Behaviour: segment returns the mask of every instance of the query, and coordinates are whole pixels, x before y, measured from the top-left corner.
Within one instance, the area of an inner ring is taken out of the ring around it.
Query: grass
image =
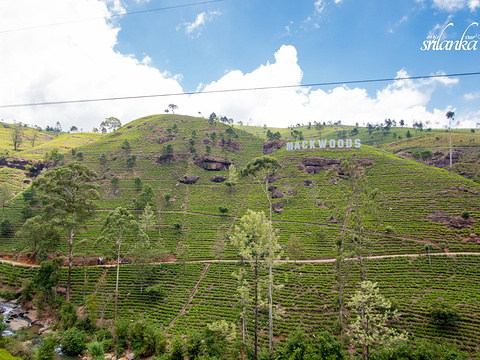
[[[142,211],[135,208],[135,201],[142,193],[135,188],[134,178],[139,177],[144,185],[153,188],[152,206],[156,222],[149,234],[152,242],[161,242],[173,259],[177,256],[177,247],[180,243],[189,245],[189,253],[176,263],[156,265],[154,274],[147,285],[163,284],[166,293],[160,300],[140,291],[135,265],[122,265],[121,272],[120,306],[122,316],[151,319],[167,327],[186,302],[206,265],[201,262],[186,263],[185,283],[183,283],[183,259],[199,261],[214,259],[212,247],[216,239],[235,225],[248,209],[269,213],[269,204],[260,184],[251,177],[241,178],[234,188],[209,180],[216,175],[228,176],[228,171],[208,171],[195,164],[200,156],[206,156],[206,142],[210,147],[212,156],[230,159],[239,170],[253,158],[262,155],[262,134],[268,129],[233,126],[233,135],[228,126],[220,123],[210,124],[204,119],[173,115],[154,115],[136,120],[109,134],[64,134],[33,149],[21,149],[22,156],[41,159],[45,152],[57,148],[65,153],[65,161],[78,160],[69,149],[75,148],[83,154],[83,162],[97,171],[101,197],[97,202],[99,209],[74,241],[87,240],[83,245],[73,247],[79,266],[84,256],[111,258],[107,244],[97,242],[106,214],[120,205],[139,216]],[[332,221],[332,217],[342,220],[349,203],[353,179],[338,175],[338,167],[326,168],[313,175],[306,172],[301,160],[308,156],[345,161],[369,161],[362,166],[369,188],[379,190],[381,197],[376,204],[382,215],[380,220],[367,217],[363,223],[364,233],[372,240],[368,253],[373,255],[416,254],[425,255],[425,243],[433,244],[432,252],[480,252],[479,238],[471,238],[470,233],[480,234],[480,222],[476,222],[470,227],[458,228],[429,220],[429,214],[442,212],[451,219],[467,211],[474,220],[480,219],[479,184],[454,173],[398,156],[401,151],[446,142],[445,131],[417,132],[411,129],[412,139],[399,139],[399,133],[407,129],[394,128],[398,138],[375,131],[370,136],[364,128],[358,130],[363,146],[356,150],[323,149],[288,151],[283,148],[271,154],[282,165],[274,171],[277,180],[270,184],[290,196],[271,200],[283,204],[282,213],[273,213],[272,219],[284,246],[294,234],[304,243],[306,251],[300,259],[322,259],[335,257],[335,245],[341,236],[341,221]],[[380,288],[391,298],[398,302],[403,315],[400,327],[419,337],[434,338],[439,335],[473,349],[480,339],[478,312],[478,258],[474,256],[447,257],[435,255],[430,266],[426,257],[371,260],[367,262],[368,278],[380,282]],[[286,285],[276,296],[286,311],[286,318],[276,323],[275,335],[282,338],[299,326],[314,332],[333,327],[336,320],[334,274],[332,264],[303,264],[299,266],[300,288],[296,295],[292,289],[293,264],[285,264],[276,269],[276,277]],[[201,327],[207,322],[222,318],[233,321],[237,318],[235,284],[231,274],[237,265],[233,263],[221,264],[221,285],[218,287],[218,264],[213,262],[185,314],[179,317],[170,333],[185,333],[188,327]],[[115,275],[114,268],[84,267],[74,267],[72,297],[77,305],[90,293],[96,292],[105,302],[107,318],[113,317],[112,291]],[[458,305],[462,319],[457,329],[442,334],[430,325],[427,314],[430,304],[439,296]],[[23,225],[22,209],[25,203],[20,193],[26,186],[24,171],[1,168],[0,178],[11,183],[16,196],[7,203],[5,216],[12,221],[16,231]],[[3,263],[0,267],[0,283],[19,289],[23,278],[34,276],[35,269],[12,267]],[[0,253],[13,255],[34,250],[15,237],[1,237]],[[475,158],[478,133],[454,130],[455,146],[467,143],[471,160]],[[348,127],[326,126],[321,138],[334,138],[340,130],[352,131]],[[165,152],[166,145],[172,145],[174,161],[161,164],[158,160]],[[354,269],[347,292],[350,297],[360,278]],[[8,149],[7,131],[0,128],[0,149]],[[200,177],[196,184],[183,184],[179,180],[188,174]],[[305,184],[313,181],[318,184],[318,197],[314,199]],[[236,252],[229,244],[221,258],[235,260]],[[307,138],[318,138],[315,130],[300,127]],[[346,237],[355,236],[351,219],[347,224]],[[65,240],[56,252],[65,256],[67,249]],[[135,165],[130,169],[125,160],[136,155]],[[222,147],[221,137],[238,148]],[[114,188],[110,180],[115,176],[119,178],[118,188]],[[135,245],[135,238],[126,238],[125,245]],[[61,283],[65,282],[67,270],[61,269]],[[121,148],[126,139],[131,150]],[[287,137],[290,129],[281,131]],[[219,208],[229,209],[222,213]]]

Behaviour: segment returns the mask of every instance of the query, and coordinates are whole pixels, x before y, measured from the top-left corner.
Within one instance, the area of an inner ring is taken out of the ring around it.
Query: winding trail
[[[200,278],[189,296],[188,300],[186,302],[183,306],[180,311],[171,322],[168,326],[167,329],[172,327],[177,319],[181,316],[185,314],[186,309],[190,303],[193,299],[198,290],[198,288],[201,282],[205,276],[211,264],[212,263],[206,263],[206,265],[202,273],[201,274]]]
[[[382,255],[364,256],[363,259],[371,260],[389,258],[395,258],[408,257],[412,258],[421,257],[426,257],[429,255],[425,253],[420,254],[416,253],[417,254],[400,254]],[[430,256],[448,256],[452,257],[465,255],[470,256],[480,256],[480,252],[443,252],[441,253],[430,253]],[[337,260],[334,258],[323,258],[321,259],[297,259],[296,263],[308,263],[312,264],[317,263],[333,263]],[[12,260],[0,258],[0,263],[8,263],[14,265],[34,267],[38,267],[41,265],[35,264],[24,263]],[[208,266],[211,264],[220,261],[215,259],[209,259],[207,260],[194,260],[186,261],[186,263],[203,263]],[[86,265],[90,267],[102,267],[107,268],[116,266],[116,264],[105,264],[103,265]],[[152,264],[160,265],[163,264],[173,264],[178,262],[176,261],[167,261],[163,262],[153,262]],[[239,261],[235,259],[231,259],[227,260],[219,260],[223,263],[235,263]],[[295,260],[287,259],[289,260],[279,260],[280,263],[294,263]],[[359,258],[347,258],[346,261],[351,261]],[[205,274],[206,273],[202,273],[202,279]]]

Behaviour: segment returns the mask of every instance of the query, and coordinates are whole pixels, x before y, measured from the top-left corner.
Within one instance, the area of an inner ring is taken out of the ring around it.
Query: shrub
[[[465,211],[461,214],[462,218],[467,219],[471,216],[470,215],[469,212]]]
[[[117,188],[119,184],[119,180],[120,181],[118,177],[116,176],[114,176],[110,181],[113,187]]]
[[[197,359],[199,355],[200,356],[203,351],[202,346],[203,334],[200,332],[196,330],[192,330],[188,333],[187,338],[186,344],[187,350],[187,354],[189,359]]]
[[[4,220],[0,222],[0,231],[1,235],[7,237],[13,235],[13,225],[10,219],[4,219]]]
[[[67,329],[73,327],[75,324],[77,320],[76,307],[70,302],[63,304],[60,311],[62,324],[63,329]]]
[[[395,233],[395,229],[391,226],[386,226],[385,231],[386,233],[390,234]]]
[[[55,349],[57,345],[57,340],[53,337],[51,336],[46,339],[43,342],[42,346],[39,347],[37,355],[37,360],[54,360],[55,358]]]
[[[129,142],[126,138],[122,144],[121,148],[127,152],[131,150],[131,147]]]
[[[87,345],[89,352],[93,359],[104,359],[103,354],[104,356],[104,351],[103,344],[97,341],[93,341]]]
[[[62,346],[62,352],[68,355],[78,355],[86,349],[85,338],[85,332],[75,327],[72,327],[64,332],[61,344]]]
[[[169,202],[169,201],[171,198],[171,194],[168,194],[168,193],[164,195],[165,200],[168,204]]]
[[[173,146],[170,144],[169,144],[165,146],[163,151],[164,153],[164,154],[168,155],[172,155],[174,151]]]
[[[143,185],[142,180],[138,177],[137,176],[134,180],[135,188],[137,191],[141,191],[143,187]]]
[[[219,206],[219,209],[220,213],[224,214],[228,213],[229,209],[227,207]]]
[[[437,301],[432,305],[432,309],[430,311],[430,316],[433,323],[438,326],[443,327],[450,327],[455,325],[460,318],[456,309],[450,304],[445,301]]]
[[[182,337],[180,336],[176,336],[172,341],[170,347],[170,351],[171,355],[170,356],[172,360],[183,360],[185,355],[185,343]]]
[[[11,300],[15,299],[15,293],[10,291],[4,290],[0,290],[0,298],[2,298],[8,301]]]
[[[114,339],[116,351],[117,355],[122,354],[127,347],[128,342],[129,338],[129,334],[130,322],[126,319],[119,319],[114,322]]]
[[[137,157],[135,156],[137,155],[133,155],[129,157],[126,161],[126,166],[129,168],[133,168],[135,166]]]

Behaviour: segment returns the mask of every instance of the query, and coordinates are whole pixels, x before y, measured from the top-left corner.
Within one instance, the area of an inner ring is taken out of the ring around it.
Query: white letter
[[[330,149],[331,148],[335,148],[335,140],[333,139],[332,138],[329,142]]]
[[[315,140],[310,140],[310,149],[315,149]]]
[[[319,148],[326,148],[327,142],[327,140],[325,139],[320,139],[322,140],[318,140],[319,146]]]
[[[286,150],[288,151],[293,150],[293,142],[287,142],[286,145]]]
[[[350,139],[346,139],[346,148],[351,148],[352,146],[352,140]]]
[[[308,141],[304,141],[306,140],[302,141],[302,147],[303,149],[307,149],[309,147],[307,145]]]
[[[355,139],[355,148],[360,148],[361,146],[361,140],[359,139]]]
[[[338,142],[338,146],[339,148],[343,148],[344,146],[344,141],[343,139],[339,139]]]
[[[298,149],[299,151],[300,148],[299,141],[297,141],[296,140],[294,149],[297,150]]]

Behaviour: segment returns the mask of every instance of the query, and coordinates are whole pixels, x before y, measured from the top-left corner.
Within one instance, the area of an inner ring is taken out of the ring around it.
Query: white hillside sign
[[[361,139],[341,139],[337,140],[333,139],[328,140],[326,139],[319,139],[317,140],[306,140],[291,142],[286,142],[286,150],[289,151],[295,150],[318,149],[324,149],[328,148],[333,149],[335,148],[340,149],[361,148]]]

